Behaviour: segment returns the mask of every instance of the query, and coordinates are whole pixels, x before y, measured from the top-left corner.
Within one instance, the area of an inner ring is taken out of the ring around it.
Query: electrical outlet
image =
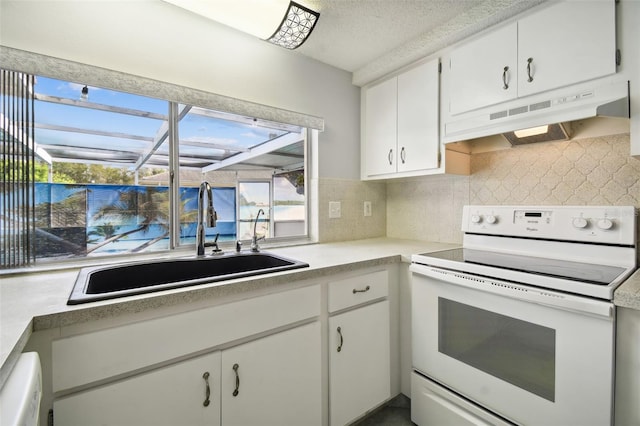
[[[329,218],[340,218],[341,216],[341,202],[337,201],[330,201],[329,204]]]
[[[365,217],[369,217],[372,216],[372,206],[371,201],[364,201],[364,215]]]

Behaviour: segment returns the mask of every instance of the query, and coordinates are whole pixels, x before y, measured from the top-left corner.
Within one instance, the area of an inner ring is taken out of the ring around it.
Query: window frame
[[[89,85],[165,100],[170,105],[186,104],[236,114],[242,114],[280,123],[303,127],[305,192],[305,234],[291,237],[270,238],[270,242],[280,244],[313,242],[312,223],[317,222],[317,217],[310,209],[312,196],[318,192],[309,185],[310,169],[318,166],[311,159],[310,153],[316,151],[309,145],[317,143],[317,131],[324,131],[324,120],[319,117],[231,98],[213,93],[107,69],[46,56],[31,52],[0,46],[0,55],[3,59],[3,68],[51,78],[74,82],[81,81]],[[178,155],[178,144],[170,143],[171,155],[174,165],[169,167],[174,174],[173,182],[170,182],[169,189],[173,200],[170,204],[170,241],[168,250],[163,253],[190,248],[192,245],[180,245],[179,208],[179,196],[180,182],[176,168]],[[113,254],[105,257],[80,257],[69,259],[39,259],[37,263],[30,267],[30,271],[54,269],[87,264],[119,262],[122,258],[131,261],[131,254]],[[157,256],[157,251],[136,254],[136,259]],[[16,272],[15,270],[6,269],[0,270],[0,274]],[[270,229],[273,229],[273,218],[270,214]],[[271,192],[273,191],[273,182],[270,182]],[[178,140],[174,134],[172,140]],[[177,135],[177,128],[172,129]]]

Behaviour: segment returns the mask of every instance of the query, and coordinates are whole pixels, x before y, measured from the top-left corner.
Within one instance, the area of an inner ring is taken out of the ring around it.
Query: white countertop
[[[309,245],[263,250],[308,263],[311,267],[252,277],[200,285],[72,306],[66,304],[78,273],[78,269],[50,272],[28,273],[1,278],[0,291],[0,388],[3,385],[33,331],[45,330],[84,322],[134,313],[175,305],[198,303],[219,297],[243,293],[300,280],[316,278],[326,275],[349,271],[355,267],[359,268],[409,261],[412,254],[448,249],[460,245],[383,238],[335,243]],[[640,270],[619,287],[614,294],[614,303],[619,306],[640,310]]]
[[[252,277],[200,285],[72,306],[66,304],[79,269],[72,269],[55,272],[35,272],[2,277],[0,288],[0,388],[3,384],[33,332],[131,313],[140,312],[170,305],[186,304],[259,289],[351,270],[355,267],[359,268],[403,261],[410,262],[410,254],[447,249],[458,245],[383,238],[336,243],[309,245],[263,250],[308,263],[311,267]]]
[[[621,285],[616,290],[614,294],[614,304],[621,307],[630,308],[637,310],[640,310],[640,270],[638,270]]]

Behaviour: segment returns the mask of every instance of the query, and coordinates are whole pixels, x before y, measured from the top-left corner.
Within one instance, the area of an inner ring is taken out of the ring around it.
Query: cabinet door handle
[[[359,293],[363,293],[366,292],[370,290],[370,286],[368,285],[363,289],[353,289],[353,294]]]
[[[341,351],[343,344],[343,337],[341,331],[341,327],[337,327],[337,331],[339,335],[340,339],[340,342],[338,347],[337,348],[337,352],[341,352]]]
[[[530,82],[534,81],[533,80],[533,77],[531,71],[532,64],[533,60],[531,57],[527,59],[527,73],[528,77],[527,81]]]
[[[239,394],[239,390],[240,382],[238,370],[239,369],[239,365],[237,363],[233,365],[233,369],[235,373],[236,379],[236,384],[235,389],[233,392],[233,396],[235,397]]]
[[[404,165],[406,158],[406,152],[404,147],[402,147],[400,157],[401,155],[401,160]]]
[[[390,165],[394,164],[392,163],[392,159],[393,149],[390,149],[388,155],[388,160]]]
[[[210,403],[210,389],[209,380],[210,374],[209,372],[205,372],[202,377],[203,377],[206,386],[205,391],[205,399],[203,403],[203,406],[207,407]]]
[[[508,82],[507,79],[507,73],[509,69],[508,65],[507,67],[506,65],[503,70],[502,78],[503,82],[503,89],[506,90],[509,88]]]

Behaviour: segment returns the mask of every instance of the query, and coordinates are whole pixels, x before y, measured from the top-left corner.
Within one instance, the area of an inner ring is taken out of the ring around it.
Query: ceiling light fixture
[[[213,1],[191,0],[164,0],[164,1],[199,15],[252,35],[288,49],[295,49],[304,43],[314,28],[318,20],[320,13],[312,10],[295,2],[286,0],[217,0]]]
[[[295,2],[291,1],[287,11],[279,27],[267,41],[288,49],[295,49],[304,43],[313,30],[316,24],[320,14]]]
[[[88,100],[89,95],[89,91],[88,86],[85,85],[82,89],[80,98],[85,101]]]

